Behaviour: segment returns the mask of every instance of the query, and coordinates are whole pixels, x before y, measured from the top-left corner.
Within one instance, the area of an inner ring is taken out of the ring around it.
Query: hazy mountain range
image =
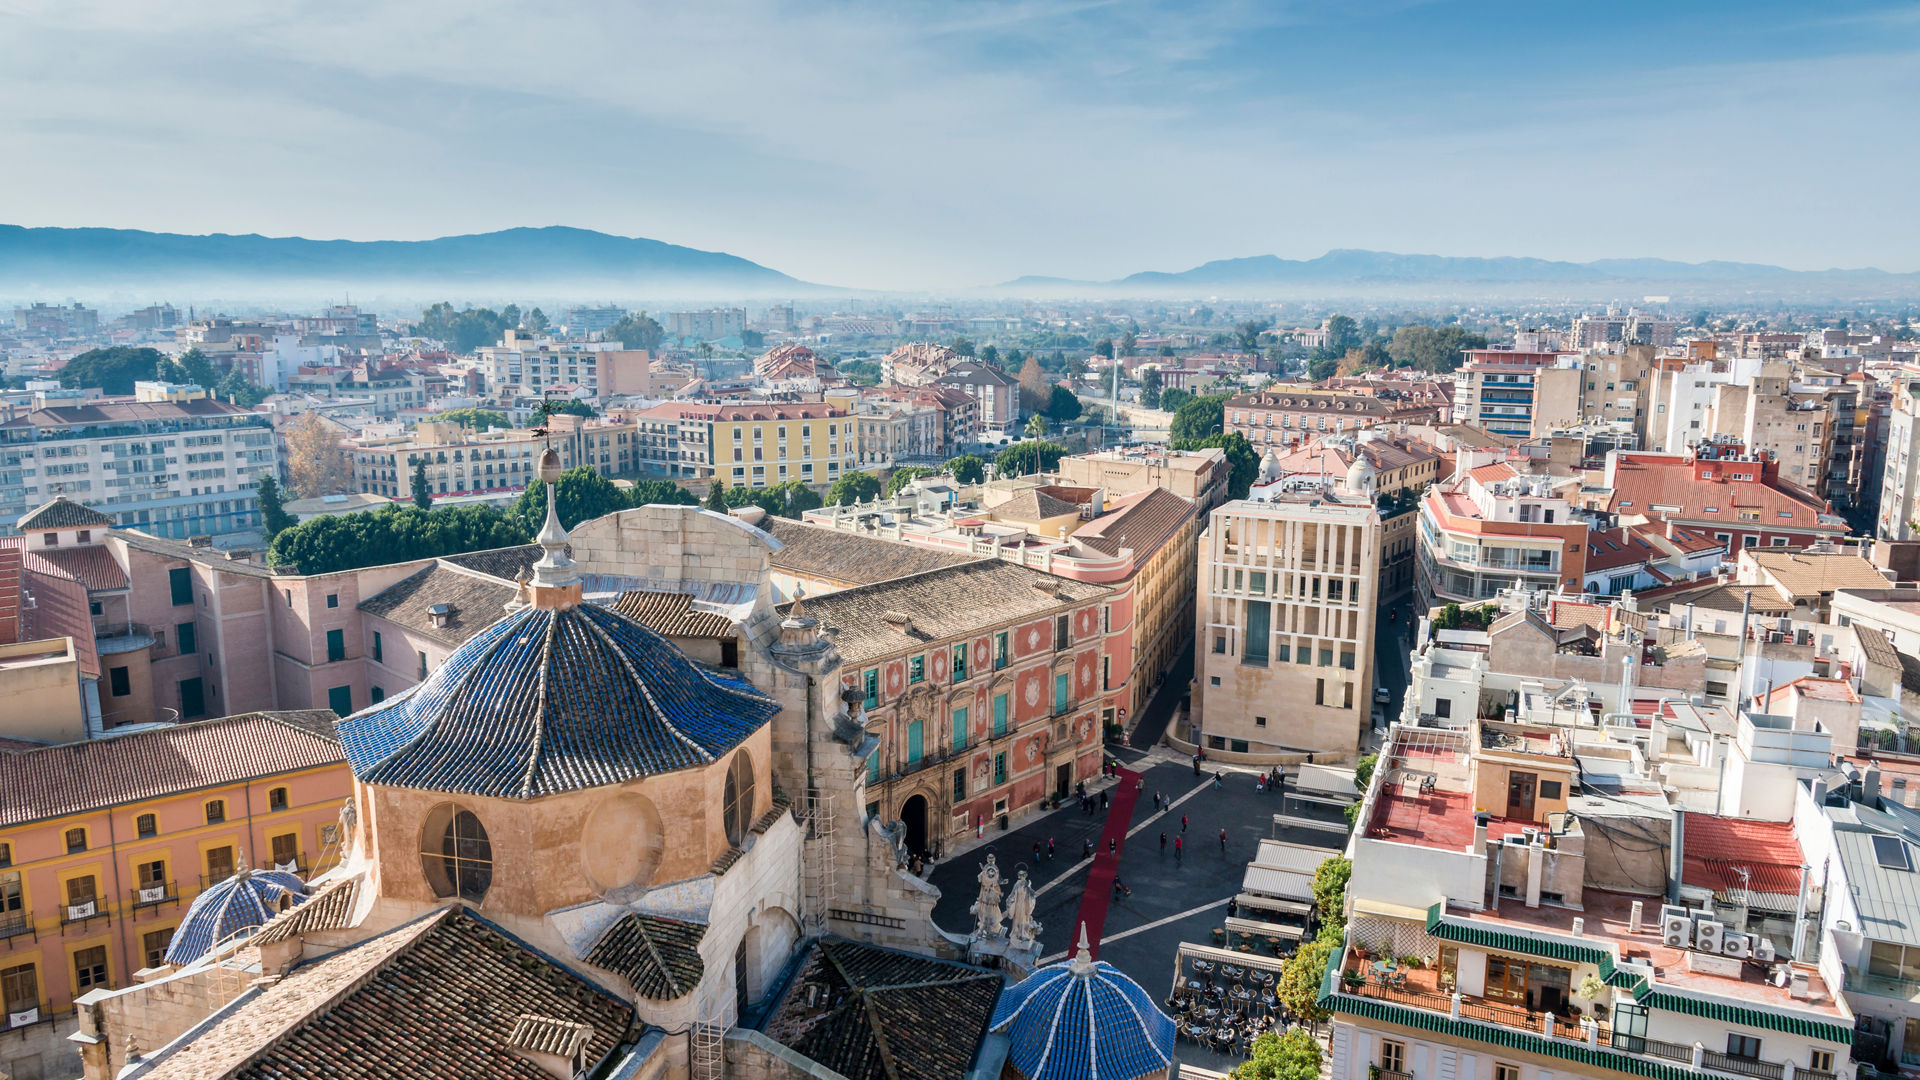
[[[113,229],[0,227],[0,295],[83,298],[129,292],[144,296],[288,297],[338,293],[468,298],[547,296],[734,299],[879,292],[883,289],[813,285],[739,256],[567,227],[522,228],[420,241],[330,241],[254,235],[194,235]],[[1920,298],[1920,273],[1893,274],[1873,269],[1794,270],[1749,263],[1614,259],[1581,263],[1522,257],[1472,258],[1341,249],[1304,261],[1266,255],[1213,261],[1179,272],[1147,271],[1103,281],[1031,276],[960,292],[1002,296],[1326,297],[1611,299],[1661,293],[1681,299],[1858,300]]]
[[[95,228],[28,228],[0,225],[0,289],[61,295],[127,288],[148,294],[186,290],[234,295],[301,288],[406,291],[417,296],[444,289],[460,296],[541,294],[628,297],[794,295],[816,288],[777,271],[733,255],[567,227],[523,228],[418,241],[351,241],[221,234],[195,235]]]
[[[1611,259],[1580,263],[1523,257],[1455,257],[1339,249],[1313,259],[1293,260],[1271,255],[1217,260],[1180,272],[1147,271],[1104,282],[1028,276],[998,286],[1014,292],[1192,295],[1204,292],[1240,296],[1382,292],[1399,295],[1617,294],[1621,291],[1686,295],[1764,294],[1769,296],[1842,297],[1907,297],[1920,295],[1920,273],[1895,274],[1870,268],[1797,271],[1764,264],[1725,262],[1688,263],[1661,259]]]

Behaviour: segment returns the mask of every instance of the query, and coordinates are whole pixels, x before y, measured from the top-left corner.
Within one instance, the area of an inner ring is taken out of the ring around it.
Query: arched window
[[[436,896],[444,898],[456,896],[474,903],[482,901],[491,884],[492,864],[491,847],[485,830],[477,816],[470,811],[453,804],[443,804],[430,813],[422,830],[421,849],[424,873]]]
[[[742,846],[747,829],[751,823],[754,804],[754,775],[750,758],[744,750],[735,755],[726,777],[723,804],[723,817],[728,843],[735,847]]]

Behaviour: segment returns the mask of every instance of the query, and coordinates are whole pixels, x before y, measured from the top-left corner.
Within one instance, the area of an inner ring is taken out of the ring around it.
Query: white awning
[[[1312,901],[1312,876],[1275,868],[1256,865],[1249,865],[1244,873],[1242,891],[1299,900]]]

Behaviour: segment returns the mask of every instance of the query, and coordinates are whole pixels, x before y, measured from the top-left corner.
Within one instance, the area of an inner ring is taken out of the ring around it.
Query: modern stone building
[[[1353,759],[1369,726],[1381,524],[1365,470],[1353,470],[1339,486],[1306,478],[1268,489],[1264,501],[1234,500],[1214,511],[1200,540],[1196,621],[1196,666],[1191,723],[1207,750],[1259,754],[1311,751],[1331,759]]]

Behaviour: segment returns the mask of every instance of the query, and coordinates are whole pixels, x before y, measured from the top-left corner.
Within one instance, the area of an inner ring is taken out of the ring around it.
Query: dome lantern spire
[[[529,593],[533,607],[562,610],[582,602],[582,588],[576,565],[567,552],[569,537],[557,513],[557,487],[562,471],[558,453],[549,444],[539,459],[538,474],[546,489],[547,507],[546,519],[536,539],[543,550],[541,558],[533,565]]]

